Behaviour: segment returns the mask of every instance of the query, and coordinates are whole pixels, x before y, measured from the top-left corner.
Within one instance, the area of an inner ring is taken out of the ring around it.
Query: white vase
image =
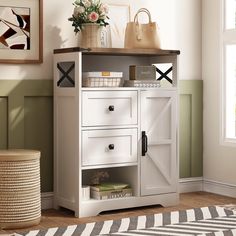
[[[101,27],[99,24],[93,23],[87,23],[82,25],[82,29],[80,33],[80,47],[85,48],[94,48],[101,47]]]

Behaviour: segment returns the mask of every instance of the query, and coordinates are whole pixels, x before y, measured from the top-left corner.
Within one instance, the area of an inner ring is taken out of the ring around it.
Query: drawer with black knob
[[[119,164],[126,163],[130,163],[137,162],[137,129],[133,128],[134,129],[122,129],[100,130],[90,130],[82,131],[82,166],[97,165]]]
[[[100,126],[133,125],[137,125],[137,91],[83,91],[82,96],[82,127]]]

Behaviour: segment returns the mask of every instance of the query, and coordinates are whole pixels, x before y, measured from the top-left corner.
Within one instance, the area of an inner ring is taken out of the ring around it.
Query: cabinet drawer
[[[82,100],[83,98],[82,105],[82,126],[104,126],[125,125],[133,125],[137,124],[137,91],[83,91]]]
[[[124,163],[137,162],[137,129],[122,129],[118,130],[98,130],[82,131],[82,166],[94,165],[98,165],[115,164]]]

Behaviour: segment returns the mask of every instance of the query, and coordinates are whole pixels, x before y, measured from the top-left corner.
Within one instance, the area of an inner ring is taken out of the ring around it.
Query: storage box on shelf
[[[103,71],[101,72],[84,72],[83,75],[83,79],[82,86],[85,87],[121,87],[123,84],[123,73],[121,72],[117,72]]]
[[[78,48],[69,48],[54,50],[54,147],[55,207],[61,206],[75,211],[75,215],[79,217],[95,215],[102,211],[116,209],[157,204],[165,206],[177,204],[179,196],[177,187],[178,177],[178,153],[177,100],[177,89],[178,85],[177,74],[177,58],[180,51],[164,50],[103,49],[96,48],[89,51],[82,51]],[[83,87],[83,72],[100,71],[121,71],[124,79],[129,79],[129,65],[153,65],[160,63],[172,63],[172,83],[170,87],[147,88],[131,87]],[[91,186],[91,177],[98,171],[106,171],[110,174],[106,182],[121,183],[129,184],[131,191],[127,189],[128,194],[121,193],[106,198],[97,193],[97,197],[103,200],[94,199],[82,200],[82,187],[86,185]]]

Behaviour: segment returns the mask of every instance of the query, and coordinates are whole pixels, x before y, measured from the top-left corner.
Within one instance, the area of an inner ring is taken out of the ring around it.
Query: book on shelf
[[[127,188],[130,188],[129,184],[123,183],[115,183],[110,182],[106,183],[103,183],[95,185],[90,186],[91,190],[99,192],[108,191],[115,190],[119,190]]]
[[[103,191],[96,191],[91,189],[91,198],[98,200],[105,200],[109,199],[120,198],[130,197],[134,194],[132,194],[132,189],[130,188],[124,188],[122,189],[111,190]]]
[[[160,82],[161,81],[155,80],[125,80],[124,83],[124,87],[135,87],[150,88],[157,88],[161,87]]]

